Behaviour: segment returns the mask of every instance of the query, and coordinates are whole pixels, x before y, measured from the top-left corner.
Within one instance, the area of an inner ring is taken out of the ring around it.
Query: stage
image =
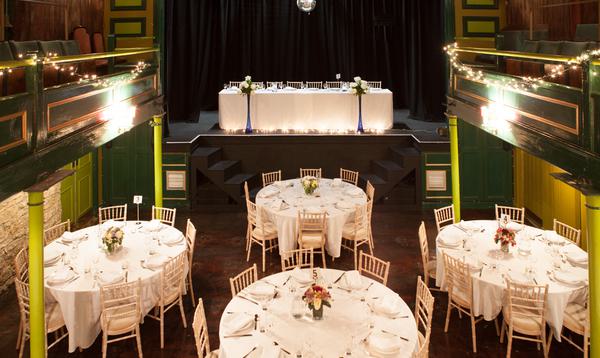
[[[243,202],[243,183],[248,181],[253,196],[262,185],[261,173],[270,171],[281,170],[283,179],[298,177],[299,168],[322,168],[324,177],[338,177],[340,167],[360,172],[359,186],[364,186],[369,181],[376,187],[376,201],[381,204],[419,208],[428,196],[424,194],[423,176],[428,154],[445,155],[448,151],[448,138],[438,135],[438,127],[446,127],[445,123],[426,122],[409,119],[406,111],[394,111],[394,124],[392,129],[374,131],[361,134],[354,132],[324,132],[256,131],[248,135],[240,131],[226,131],[218,128],[218,112],[201,112],[198,122],[169,123],[169,135],[165,140],[163,151],[167,158],[182,158],[188,168],[188,189],[185,197],[193,208],[224,206],[240,206]],[[178,165],[168,159],[166,165]]]

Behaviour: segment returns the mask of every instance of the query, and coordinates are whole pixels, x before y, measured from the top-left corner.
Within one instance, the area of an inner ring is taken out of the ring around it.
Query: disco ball
[[[301,11],[309,13],[315,9],[316,5],[316,0],[297,0],[297,5],[298,7]]]

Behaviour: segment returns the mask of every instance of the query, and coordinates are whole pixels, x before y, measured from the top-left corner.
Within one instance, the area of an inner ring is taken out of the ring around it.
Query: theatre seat
[[[574,40],[578,42],[599,41],[598,34],[598,24],[577,24],[576,29],[575,38]]]
[[[9,41],[10,48],[12,56],[15,60],[26,58],[29,56],[35,55],[40,56],[40,51],[38,41]],[[26,92],[25,68],[16,68],[11,71],[12,72],[7,74],[8,81],[7,90],[7,94],[10,95]]]
[[[46,57],[56,56],[60,56],[64,55],[64,50],[61,41],[57,40],[52,41],[39,41],[38,43],[41,54]],[[44,86],[48,87],[57,85],[61,83],[61,75],[60,71],[56,69],[52,66],[44,66],[43,74],[44,80]]]
[[[93,48],[95,53],[101,53],[105,52],[104,42],[104,38],[102,34],[98,32],[95,32],[92,37]],[[108,72],[108,59],[102,59],[100,60],[96,60],[96,68],[98,75],[106,75]]]
[[[506,66],[506,73],[511,75],[520,76],[524,76],[523,62],[525,61],[519,59],[513,58],[509,58],[505,60]],[[531,53],[538,53],[539,43],[540,42],[536,41],[525,40],[522,45],[520,52]]]
[[[85,27],[76,27],[73,31],[72,36],[73,40],[77,41],[79,45],[80,54],[88,54],[92,53],[92,47],[90,37]],[[88,61],[80,64],[80,68],[82,73],[96,74],[96,65],[94,61]]]

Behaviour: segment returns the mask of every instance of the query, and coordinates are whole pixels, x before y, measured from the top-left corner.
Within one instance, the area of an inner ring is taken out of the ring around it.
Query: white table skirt
[[[547,307],[545,316],[548,323],[554,330],[555,336],[559,340],[563,322],[564,312],[568,303],[573,302],[585,304],[589,287],[581,285],[577,286],[562,284],[551,280],[546,272],[553,269],[553,258],[547,248],[547,244],[538,239],[531,241],[532,253],[528,256],[523,256],[518,253],[518,247],[524,241],[542,234],[542,230],[533,227],[527,226],[516,235],[517,246],[510,248],[510,253],[504,257],[498,256],[499,244],[495,244],[493,238],[498,225],[497,221],[473,221],[481,226],[485,230],[475,234],[472,239],[470,252],[460,249],[447,249],[436,246],[437,265],[436,270],[436,286],[446,289],[443,259],[443,251],[454,258],[478,260],[489,265],[484,267],[480,277],[479,270],[473,274],[473,312],[476,316],[483,315],[485,320],[491,321],[501,312],[505,296],[506,285],[502,276],[511,272],[522,273],[529,267],[535,267],[534,277],[539,285],[549,284]],[[439,235],[448,235],[464,238],[467,234],[455,226],[444,227]],[[582,274],[587,275],[587,268],[574,267],[573,270],[583,270]],[[494,262],[497,266],[496,270],[489,268]]]
[[[288,186],[277,194],[267,198],[264,194],[267,188],[262,189],[257,193],[256,202],[259,207],[263,208],[268,220],[274,223],[277,228],[279,249],[280,254],[295,249],[297,245],[297,224],[298,210],[308,209],[318,207],[327,212],[327,232],[326,251],[333,257],[340,257],[341,251],[342,233],[344,225],[353,219],[355,209],[338,209],[335,204],[341,201],[351,202],[354,206],[367,204],[367,196],[363,191],[360,196],[354,197],[346,194],[346,190],[358,188],[351,184],[343,182],[340,187],[332,187],[332,179],[321,179],[318,195],[308,196],[304,192],[299,179],[292,179],[282,182]],[[289,204],[289,208],[282,210],[271,207],[276,199],[281,199]]]
[[[417,346],[417,329],[413,314],[407,304],[400,299],[401,309],[399,316],[404,318],[395,319],[372,313],[368,304],[372,304],[373,298],[397,294],[385,286],[368,278],[362,277],[367,288],[372,283],[368,291],[359,290],[349,293],[334,285],[330,292],[332,296],[332,308],[324,307],[324,320],[315,322],[308,318],[294,319],[291,314],[291,307],[294,294],[289,292],[289,286],[295,279],[290,279],[286,286],[282,286],[289,276],[287,271],[266,277],[259,281],[266,281],[277,286],[279,294],[268,309],[268,320],[273,325],[270,332],[251,331],[252,337],[225,338],[224,322],[230,314],[242,312],[263,317],[263,313],[258,305],[237,296],[230,301],[222,315],[219,328],[220,358],[240,358],[256,345],[260,348],[273,346],[273,342],[277,341],[282,348],[290,352],[292,357],[301,349],[305,340],[310,340],[317,357],[342,357],[351,334],[361,337],[369,334],[369,320],[374,324],[373,330],[383,329],[406,338],[408,342],[403,342],[400,357],[411,357]],[[324,285],[330,284],[342,275],[343,271],[328,269],[317,269],[323,277]],[[351,356],[364,357],[364,351],[355,352]],[[296,295],[301,295],[306,288],[296,290]],[[250,356],[259,358],[260,354],[255,354]],[[365,302],[361,302],[361,298],[365,298]]]
[[[87,240],[81,241],[77,250],[61,243],[59,239],[47,246],[45,250],[56,249],[65,253],[65,257],[69,257],[71,265],[79,276],[78,280],[62,285],[50,285],[45,281],[46,302],[58,302],[69,334],[69,352],[73,352],[79,347],[84,349],[91,346],[101,331],[100,322],[100,284],[94,280],[93,270],[122,270],[123,263],[127,261],[128,282],[141,278],[142,290],[141,294],[142,314],[147,314],[156,304],[160,297],[160,273],[162,269],[153,270],[142,267],[140,261],[148,257],[148,251],[170,257],[175,257],[187,249],[185,239],[176,245],[170,246],[154,242],[153,238],[159,238],[168,235],[183,235],[180,231],[173,227],[161,224],[161,230],[156,232],[148,232],[130,220],[123,229],[125,235],[122,249],[117,253],[108,257],[99,247],[99,237],[103,233],[98,226],[88,227],[75,233],[88,236]],[[53,266],[46,266],[45,271],[46,279],[64,263],[60,262]],[[87,267],[91,268],[90,273],[85,273]],[[77,258],[72,258],[75,251]]]
[[[272,91],[267,89],[257,91],[251,95],[251,103],[250,108],[252,125],[253,129],[273,131],[278,130],[306,130],[337,131],[356,130],[358,121],[358,98],[350,93],[333,90],[314,90],[310,89],[293,91],[285,90]],[[362,96],[362,106],[363,125],[365,129],[383,130],[393,128],[393,93],[385,88]],[[219,94],[219,124],[221,129],[228,130],[239,130],[246,128],[247,106],[246,96],[229,90],[222,90]]]

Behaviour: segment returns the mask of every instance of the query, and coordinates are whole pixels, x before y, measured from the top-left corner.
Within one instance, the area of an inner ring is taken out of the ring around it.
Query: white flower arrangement
[[[105,249],[108,253],[114,253],[117,249],[121,247],[124,236],[123,232],[120,228],[116,227],[110,227],[102,237],[102,242]]]
[[[367,82],[361,79],[361,77],[357,76],[355,78],[354,76],[354,81],[350,83],[350,92],[355,95],[360,96],[361,96],[369,92],[370,88]]]
[[[301,179],[302,184],[305,194],[310,195],[318,188],[318,179],[314,177],[310,176],[307,176]]]
[[[251,76],[245,76],[245,77],[244,81],[240,82],[238,89],[238,93],[243,93],[241,94],[249,95],[253,93],[259,87],[254,83],[253,82]]]

